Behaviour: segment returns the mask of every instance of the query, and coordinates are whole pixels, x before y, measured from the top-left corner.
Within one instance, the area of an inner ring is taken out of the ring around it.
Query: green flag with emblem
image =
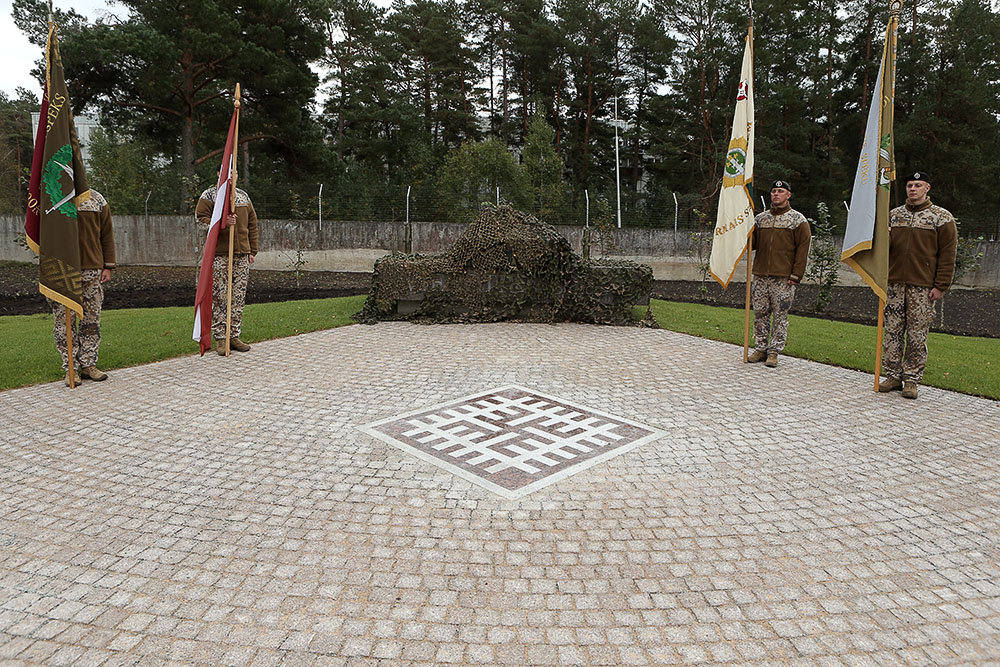
[[[26,238],[29,245],[39,256],[39,290],[43,294],[83,316],[82,285],[77,213],[77,205],[89,199],[90,194],[72,114],[59,51],[56,27],[50,23],[46,53],[46,84],[42,102],[29,190],[29,200],[25,226]]]

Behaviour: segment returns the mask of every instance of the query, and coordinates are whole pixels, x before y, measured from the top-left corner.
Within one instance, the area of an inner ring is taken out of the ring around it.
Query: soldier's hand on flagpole
[[[255,258],[255,256],[251,254],[251,255],[248,256],[248,260],[249,264],[253,265]]]
[[[112,271],[106,268],[101,271],[99,282],[102,284],[109,282],[111,279]]]
[[[944,294],[939,288],[933,287],[929,294],[929,299],[932,301],[936,301],[942,299]]]
[[[236,224],[237,220],[237,215],[233,213],[231,213],[227,218],[227,222],[226,226],[228,227]]]

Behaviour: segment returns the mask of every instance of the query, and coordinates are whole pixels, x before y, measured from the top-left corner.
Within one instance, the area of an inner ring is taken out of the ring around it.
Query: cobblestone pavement
[[[348,327],[259,344],[248,355],[183,358],[114,372],[108,382],[71,391],[57,383],[0,393],[0,662],[62,664],[610,664],[763,662],[803,664],[1000,664],[1000,404],[925,387],[917,401],[871,393],[871,376],[785,357],[777,369],[744,365],[737,347],[658,330],[562,325],[426,326],[390,323]],[[361,425],[509,384],[521,386],[662,430],[663,436],[521,498],[509,500],[360,431]]]

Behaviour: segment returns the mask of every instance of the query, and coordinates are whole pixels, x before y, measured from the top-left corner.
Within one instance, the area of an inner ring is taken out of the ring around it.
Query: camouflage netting
[[[353,317],[359,322],[372,323],[382,320],[414,320],[426,322],[566,321],[612,324],[637,324],[632,305],[648,305],[653,279],[650,267],[626,260],[585,260],[573,253],[569,243],[552,226],[508,206],[486,209],[449,251],[437,256],[391,254],[375,262],[371,290],[362,310]]]

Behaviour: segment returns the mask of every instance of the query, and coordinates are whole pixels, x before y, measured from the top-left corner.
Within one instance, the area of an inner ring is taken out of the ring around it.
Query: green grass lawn
[[[928,337],[928,359],[923,384],[971,394],[1000,399],[1000,339],[957,336],[931,332]],[[791,315],[789,326],[788,342],[784,354],[873,373],[877,328],[873,326],[832,321]],[[653,300],[653,312],[661,327],[706,338],[733,343],[742,346],[744,334],[744,311],[740,309]]]
[[[193,307],[112,310],[102,313],[101,369],[109,370],[196,353],[198,348],[191,338]],[[1000,339],[965,337],[931,333],[928,340],[929,360],[923,384],[1000,399]],[[60,379],[63,373],[52,339],[52,315],[0,316],[0,390]],[[871,326],[792,316],[785,354],[867,372],[873,371],[876,330]],[[350,324],[350,315],[362,307],[364,296],[247,305],[243,339],[250,343]],[[653,300],[653,312],[662,327],[679,332],[742,345],[744,321],[743,311],[738,309]]]
[[[99,365],[102,370],[111,370],[186,355],[198,353],[198,345],[192,339],[194,311],[192,307],[110,310],[102,312],[102,339],[99,356]],[[52,338],[53,317],[49,314],[0,317],[0,339],[5,343],[0,348],[0,390],[63,378],[60,360]],[[350,315],[361,308],[365,296],[322,299],[246,305],[244,313],[244,330],[241,338],[249,343],[351,324]]]

